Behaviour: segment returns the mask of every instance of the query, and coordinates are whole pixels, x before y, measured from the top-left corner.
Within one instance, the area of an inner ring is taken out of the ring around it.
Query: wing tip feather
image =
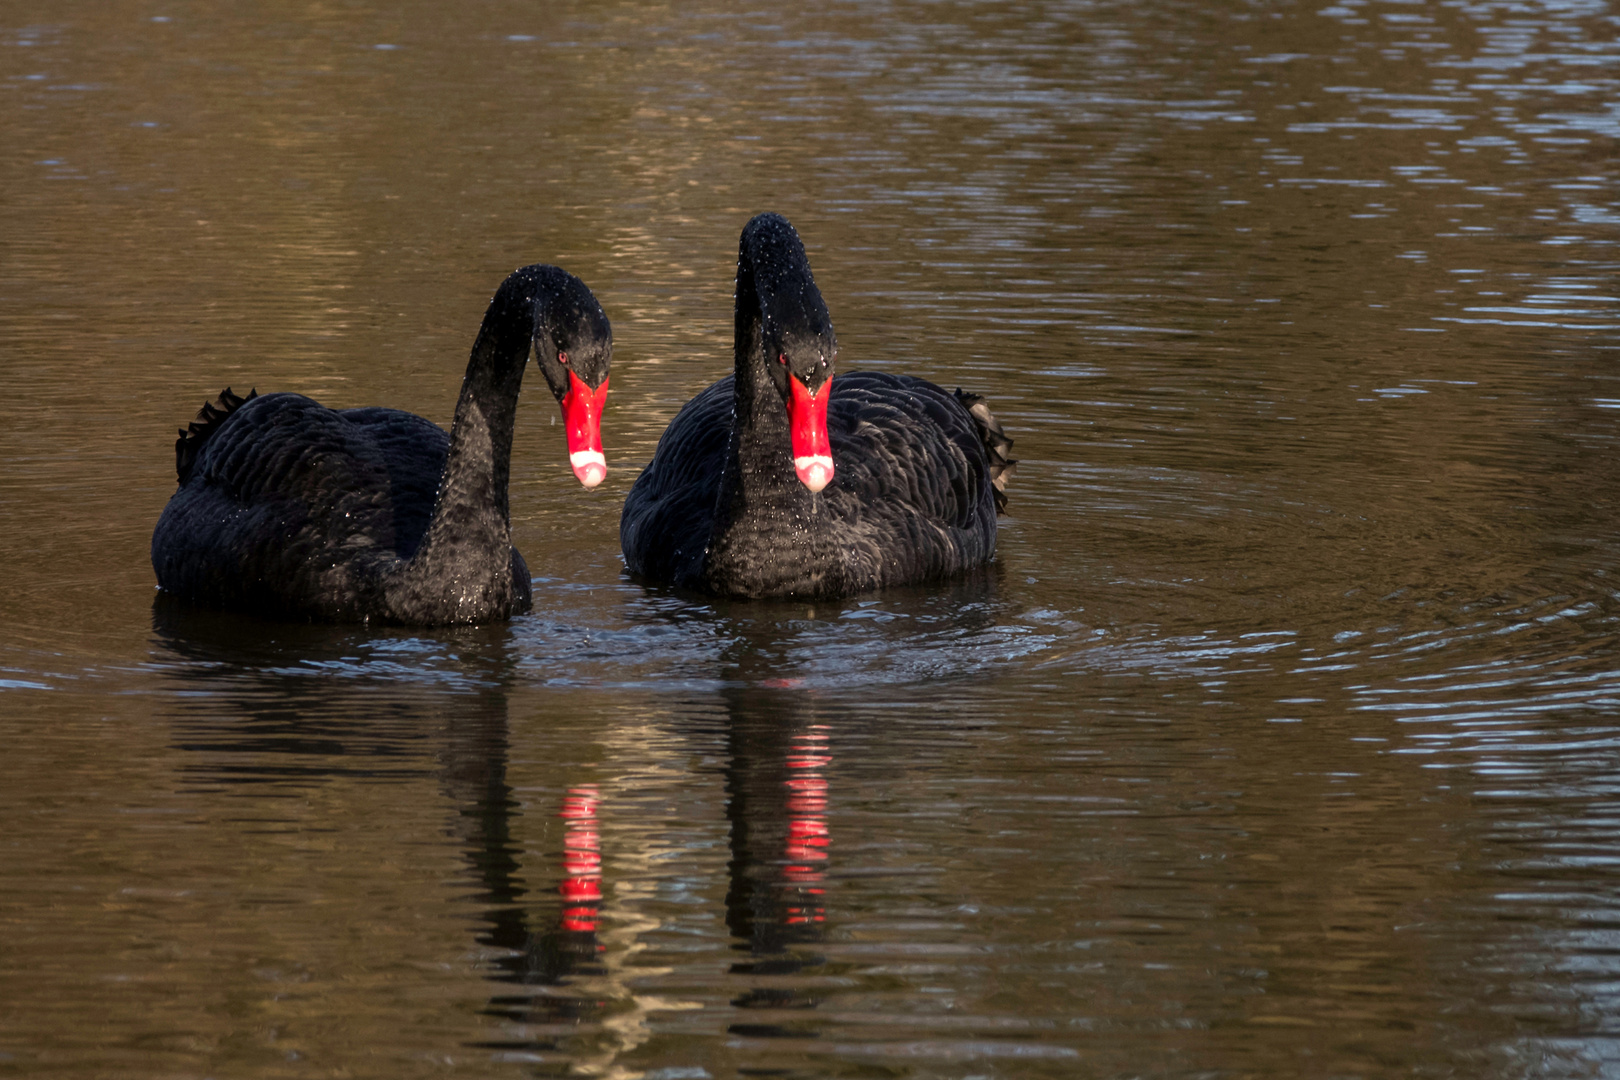
[[[1005,514],[1008,501],[1006,490],[1007,481],[1015,475],[1018,462],[1010,457],[1014,442],[991,412],[983,397],[957,388],[953,394],[972,417],[987,455],[988,469],[997,515]]]
[[[187,482],[204,445],[209,438],[235,410],[258,396],[255,388],[245,397],[234,394],[230,387],[226,387],[214,401],[205,403],[186,429],[180,429],[176,445],[176,467],[179,483],[183,485]]]

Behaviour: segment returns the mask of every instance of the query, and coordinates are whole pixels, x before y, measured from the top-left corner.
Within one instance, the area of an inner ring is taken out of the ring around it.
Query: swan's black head
[[[828,310],[813,278],[803,245],[792,224],[776,213],[756,215],[744,228],[740,239],[737,285],[737,326],[739,347],[746,346],[762,357],[772,383],[789,413],[793,460],[798,477],[811,491],[819,491],[832,479],[833,467],[826,425],[826,413],[836,361],[837,344]]]
[[[612,347],[610,323],[594,295],[581,280],[556,266],[538,265],[524,268],[511,276],[526,281],[534,301],[533,354],[564,415],[570,463],[575,474],[586,487],[593,487],[605,477],[606,466],[601,444],[600,421],[607,394]]]

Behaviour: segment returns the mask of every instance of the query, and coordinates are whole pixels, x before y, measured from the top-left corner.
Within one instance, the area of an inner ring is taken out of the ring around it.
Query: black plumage
[[[828,314],[798,235],[780,215],[763,214],[750,221],[741,235],[736,286],[735,372],[704,390],[677,414],[627,498],[621,520],[621,543],[629,570],[648,580],[728,596],[828,598],[953,575],[992,559],[1011,443],[978,396],[951,393],[921,378],[875,372],[834,373],[837,346]],[[833,467],[829,483],[796,467],[795,459],[812,460],[796,447],[789,410],[795,395],[814,399],[832,378],[825,420]]]
[[[414,413],[375,407],[335,411],[293,392],[240,397],[227,390],[182,433],[175,450],[180,487],[167,504],[153,535],[152,558],[160,588],[193,602],[276,615],[344,621],[375,620],[410,624],[469,623],[501,619],[530,610],[532,589],[526,564],[510,542],[508,483],[514,422],[522,375],[531,351],[567,415],[570,400],[594,399],[597,418],[611,359],[611,327],[600,306],[583,282],[556,267],[536,265],[512,273],[494,295],[473,348],[449,433]]]

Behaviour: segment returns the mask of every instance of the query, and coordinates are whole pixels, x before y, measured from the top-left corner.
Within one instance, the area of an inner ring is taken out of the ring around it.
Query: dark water
[[[1620,457],[1619,17],[1603,2],[1282,3],[843,3],[780,11],[715,4],[6,5],[0,21],[0,851],[0,1076],[911,1076],[1620,1076]],[[154,605],[149,532],[173,486],[172,431],[225,384],[412,409],[444,424],[484,302],[506,271],[554,260],[590,283],[616,325],[608,482],[588,494],[569,475],[552,404],[531,376],[513,467],[516,540],[536,573],[537,611],[508,625],[433,633],[291,626]],[[736,233],[760,209],[786,213],[805,237],[849,366],[912,372],[987,394],[1022,458],[995,567],[975,579],[821,605],[705,604],[629,582],[617,552],[617,507],[676,407],[727,369]]]

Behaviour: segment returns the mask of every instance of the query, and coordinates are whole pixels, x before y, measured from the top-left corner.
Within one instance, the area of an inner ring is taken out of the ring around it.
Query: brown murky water
[[[518,1076],[1609,1076],[1620,1074],[1620,547],[1619,20],[1604,2],[868,3],[773,11],[716,4],[465,5],[8,4],[0,17],[0,352],[0,1076]],[[513,466],[516,539],[536,574],[537,611],[506,626],[424,633],[280,625],[156,606],[146,543],[173,484],[172,431],[225,384],[412,409],[445,424],[483,303],[510,268],[557,261],[590,283],[616,325],[608,482],[588,494],[569,475],[551,401],[530,378]],[[973,580],[826,605],[708,604],[645,590],[624,577],[615,532],[621,499],[677,405],[727,369],[736,232],[760,209],[787,214],[805,237],[849,366],[909,371],[987,394],[1023,458],[994,571]]]

